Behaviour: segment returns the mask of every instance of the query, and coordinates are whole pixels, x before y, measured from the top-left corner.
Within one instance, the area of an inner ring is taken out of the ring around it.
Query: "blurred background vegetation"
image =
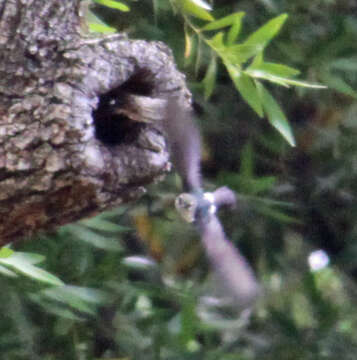
[[[264,288],[264,295],[250,312],[235,313],[214,305],[216,287],[195,232],[178,218],[172,205],[173,199],[180,189],[178,178],[172,173],[163,183],[152,185],[141,201],[62,228],[55,232],[13,245],[18,262],[12,267],[0,266],[0,299],[0,359],[222,359],[226,360],[277,359],[355,359],[357,347],[356,283],[357,279],[357,207],[355,201],[357,186],[357,3],[353,0],[222,0],[214,2],[211,14],[217,19],[236,12],[245,11],[240,39],[244,39],[272,18],[284,13],[289,15],[279,34],[267,47],[264,58],[272,62],[285,64],[301,71],[300,79],[326,85],[329,89],[290,88],[269,84],[265,85],[284,111],[296,138],[296,147],[292,147],[264,117],[260,118],[241,97],[221,63],[217,63],[216,81],[208,100],[202,82],[213,54],[202,46],[197,57],[198,41],[192,44],[192,56],[187,56],[187,25],[182,13],[173,11],[174,0],[125,1],[131,11],[122,12],[97,4],[91,11],[102,24],[128,33],[131,38],[162,41],[172,48],[179,67],[186,75],[193,94],[197,118],[203,137],[203,171],[207,189],[226,184],[236,191],[239,202],[237,211],[221,215],[228,236],[249,260]],[[41,260],[34,253],[46,256],[40,268],[34,265]],[[45,272],[41,273],[41,268],[57,276],[65,285]],[[5,266],[8,254],[1,253]]]

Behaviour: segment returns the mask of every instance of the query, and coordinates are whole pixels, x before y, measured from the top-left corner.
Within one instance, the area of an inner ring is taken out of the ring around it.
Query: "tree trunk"
[[[162,43],[130,40],[123,34],[98,37],[80,36],[79,0],[27,0],[23,2],[12,0],[0,0],[0,245],[37,232],[74,221],[138,197],[145,191],[143,186],[157,180],[169,170],[168,152],[160,125],[134,122],[118,127],[118,121],[127,122],[125,110],[112,122],[106,115],[105,101],[114,93],[121,97],[118,103],[124,107],[130,93],[138,94],[155,108],[155,99],[162,99],[173,93],[188,104],[191,97],[185,85],[184,77],[176,69],[170,50]]]

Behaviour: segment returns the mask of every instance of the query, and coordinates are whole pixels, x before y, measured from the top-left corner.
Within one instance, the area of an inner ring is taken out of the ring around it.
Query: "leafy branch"
[[[237,12],[216,20],[208,11],[212,9],[207,3],[201,0],[170,0],[175,10],[181,14],[185,22],[185,37],[186,45],[185,56],[190,57],[195,37],[197,37],[200,44],[204,43],[211,49],[213,55],[202,82],[204,94],[207,100],[214,92],[217,74],[217,58],[219,58],[225,67],[234,85],[242,97],[257,114],[261,118],[266,116],[273,127],[278,130],[291,146],[295,145],[294,137],[289,123],[281,107],[260,80],[265,80],[285,87],[296,86],[314,88],[325,88],[323,86],[302,81],[295,78],[300,72],[296,69],[283,64],[266,62],[263,56],[265,48],[278,33],[289,15],[283,14],[273,18],[254,32],[243,42],[236,42],[241,32],[244,12]],[[192,17],[207,22],[204,26],[198,27],[191,21]],[[212,31],[217,31],[212,37],[205,34]]]

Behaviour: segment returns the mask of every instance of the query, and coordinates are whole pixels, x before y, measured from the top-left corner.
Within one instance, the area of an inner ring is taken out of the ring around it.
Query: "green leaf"
[[[100,290],[92,288],[69,285],[53,288],[49,288],[41,291],[41,295],[42,294],[49,298],[66,303],[71,304],[73,307],[73,302],[76,302],[78,299],[84,302],[96,304],[101,304],[105,303],[108,299],[108,297],[106,293]]]
[[[0,263],[9,266],[14,269],[22,273],[27,276],[40,281],[48,283],[52,285],[63,285],[63,283],[60,279],[46,271],[33,265],[34,263],[39,262],[39,258],[43,258],[42,256],[35,254],[19,253],[15,252],[11,257],[5,258],[0,259]]]
[[[190,0],[198,6],[206,10],[212,10],[212,9],[211,5],[206,2],[202,0]]]
[[[293,223],[300,223],[300,221],[295,217],[286,214],[282,211],[269,207],[260,205],[256,210],[260,213],[265,216],[267,216],[278,221],[282,223],[290,224]]]
[[[80,221],[79,224],[80,224],[93,229],[98,230],[104,231],[109,233],[113,233],[126,232],[132,230],[130,227],[125,227],[108,220],[102,219],[98,217],[93,217],[93,218]]]
[[[282,64],[266,62],[262,62],[258,60],[255,59],[251,66],[248,67],[246,71],[259,71],[263,73],[267,73],[273,75],[281,77],[285,77],[287,78],[299,75],[300,71],[291,67]]]
[[[113,210],[103,212],[96,216],[98,218],[104,219],[113,218],[118,218],[118,217],[123,215],[127,210],[127,207],[125,206],[120,206],[120,207],[112,209]]]
[[[253,61],[249,68],[247,69],[252,68],[259,67],[264,61],[263,56],[263,52],[261,52],[257,54],[253,60]]]
[[[259,70],[246,70],[245,73],[251,77],[258,79],[262,79],[267,80],[276,84],[281,85],[286,87],[290,87],[289,86],[285,80],[287,79],[281,78],[280,78],[269,73],[264,72]]]
[[[10,258],[10,262],[21,262],[28,263],[32,265],[34,265],[43,262],[46,258],[42,255],[34,253],[20,252],[14,252],[11,256],[5,259],[0,259],[0,262],[4,262],[8,259]]]
[[[261,177],[249,180],[249,189],[250,189],[249,193],[252,194],[258,194],[272,189],[276,182],[276,177],[272,176],[261,176]]]
[[[117,30],[115,28],[107,26],[107,25],[96,23],[89,23],[89,27],[90,31],[106,34],[109,33],[115,33]]]
[[[5,246],[0,249],[0,258],[6,258],[12,255],[14,252],[13,250],[6,246]]]
[[[193,52],[192,50],[193,46],[193,37],[189,32],[187,29],[187,27],[186,25],[184,29],[185,41],[185,45],[184,58],[187,59],[191,56],[192,56]]]
[[[4,266],[0,265],[0,274],[11,277],[17,277],[17,274],[14,272],[10,270]]]
[[[222,58],[224,62],[228,62],[234,65],[239,65],[245,62],[258,53],[263,49],[258,45],[244,45],[240,44],[228,46],[225,45],[223,41],[224,37],[224,32],[219,32],[214,36],[210,39],[206,40],[207,44]]]
[[[271,39],[275,37],[286,20],[288,16],[287,14],[283,14],[274,18],[261,27],[248,37],[244,44],[249,45],[259,45],[262,49],[269,43]]]
[[[196,311],[195,304],[190,298],[186,298],[182,305],[182,309],[180,313],[180,320],[181,324],[180,328],[180,335],[179,333],[180,340],[183,345],[187,345],[189,341],[194,340],[195,336],[195,331],[197,326],[198,320],[196,315]]]
[[[224,49],[223,53],[226,58],[233,64],[235,64],[239,65],[245,62],[263,50],[263,48],[259,45],[254,45],[239,44],[235,45],[228,46]]]
[[[118,251],[123,250],[117,238],[110,238],[106,236],[103,236],[91,230],[79,225],[67,225],[66,228],[74,237],[78,239],[86,242],[90,244],[95,247],[106,250],[111,250]]]
[[[232,25],[237,24],[241,25],[241,20],[245,14],[244,12],[236,12],[238,13],[231,14],[227,16],[217,20],[211,22],[200,29],[203,31],[208,31],[221,29]]]
[[[212,48],[218,52],[224,52],[226,48],[226,47],[223,42],[224,34],[223,32],[220,32],[218,33],[210,39],[207,40],[207,42]]]
[[[208,100],[212,94],[215,87],[216,80],[217,74],[217,60],[216,56],[212,56],[211,60],[202,83],[204,88],[204,96],[206,100]]]
[[[232,45],[237,39],[240,33],[242,22],[242,18],[244,17],[245,13],[243,12],[238,12],[240,13],[236,13],[236,16],[232,25],[227,35],[227,42],[226,40],[227,45]]]
[[[253,152],[253,148],[251,142],[247,142],[247,143],[243,148],[241,154],[241,156],[240,175],[251,178],[253,175],[254,169]]]
[[[226,64],[227,69],[232,80],[235,86],[242,96],[244,100],[248,103],[257,114],[261,117],[263,116],[263,109],[261,100],[259,94],[255,85],[253,81],[246,75],[234,66],[230,64]]]
[[[261,98],[265,113],[266,113],[269,121],[273,127],[275,127],[291,146],[295,146],[295,140],[289,123],[285,115],[281,109],[280,106],[273,97],[264,87],[260,82],[256,82]]]
[[[61,304],[58,305],[52,301],[50,302],[46,302],[42,299],[37,296],[33,295],[35,294],[30,294],[29,296],[30,300],[36,304],[37,304],[47,312],[56,316],[57,317],[61,317],[65,319],[77,321],[84,321],[83,317],[79,316],[78,315],[78,311],[76,315],[72,309],[66,308]]]
[[[80,312],[88,313],[89,314],[94,315],[94,307],[87,302],[71,292],[68,286],[59,287],[51,288],[41,291],[41,295],[48,299],[54,300],[55,302],[59,302],[69,306]]]
[[[350,71],[354,72],[357,71],[357,56],[351,56],[353,57],[345,58],[341,58],[334,60],[333,61],[329,63],[329,66],[334,69],[348,72]]]
[[[321,89],[325,89],[328,87],[325,85],[317,84],[308,82],[306,81],[291,79],[275,77],[272,78],[274,78],[279,81],[279,80],[283,82],[287,85],[309,88]]]
[[[330,74],[326,72],[321,75],[323,82],[327,84],[329,88],[335,89],[336,90],[342,93],[357,99],[357,92],[347,83],[340,77],[335,75]]]
[[[214,21],[214,19],[212,15],[203,8],[200,6],[196,5],[193,1],[194,0],[181,0],[180,2],[182,10],[186,13],[200,19],[208,21]]]
[[[116,9],[121,11],[126,12],[130,11],[130,8],[126,5],[121,2],[112,0],[92,0],[95,2],[109,8]]]
[[[40,281],[53,285],[58,286],[60,286],[64,284],[59,278],[52,274],[42,269],[29,264],[20,264],[22,265],[17,264],[17,266],[12,265],[18,270],[27,276],[37,280]]]
[[[323,89],[327,87],[323,85],[310,83],[305,81],[297,80],[279,76],[277,76],[269,72],[264,71],[259,69],[253,69],[249,68],[244,72],[250,76],[255,78],[264,79],[282,86],[289,87],[290,85],[295,86],[311,88],[314,88]]]

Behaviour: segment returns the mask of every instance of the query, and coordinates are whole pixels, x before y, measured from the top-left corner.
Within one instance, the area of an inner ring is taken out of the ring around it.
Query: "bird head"
[[[200,192],[195,193],[183,193],[178,196],[175,201],[175,206],[177,210],[181,216],[184,220],[190,223],[195,221],[199,218],[201,221],[205,219],[207,215],[216,213],[216,206],[214,200],[214,194],[207,192],[206,193]]]

